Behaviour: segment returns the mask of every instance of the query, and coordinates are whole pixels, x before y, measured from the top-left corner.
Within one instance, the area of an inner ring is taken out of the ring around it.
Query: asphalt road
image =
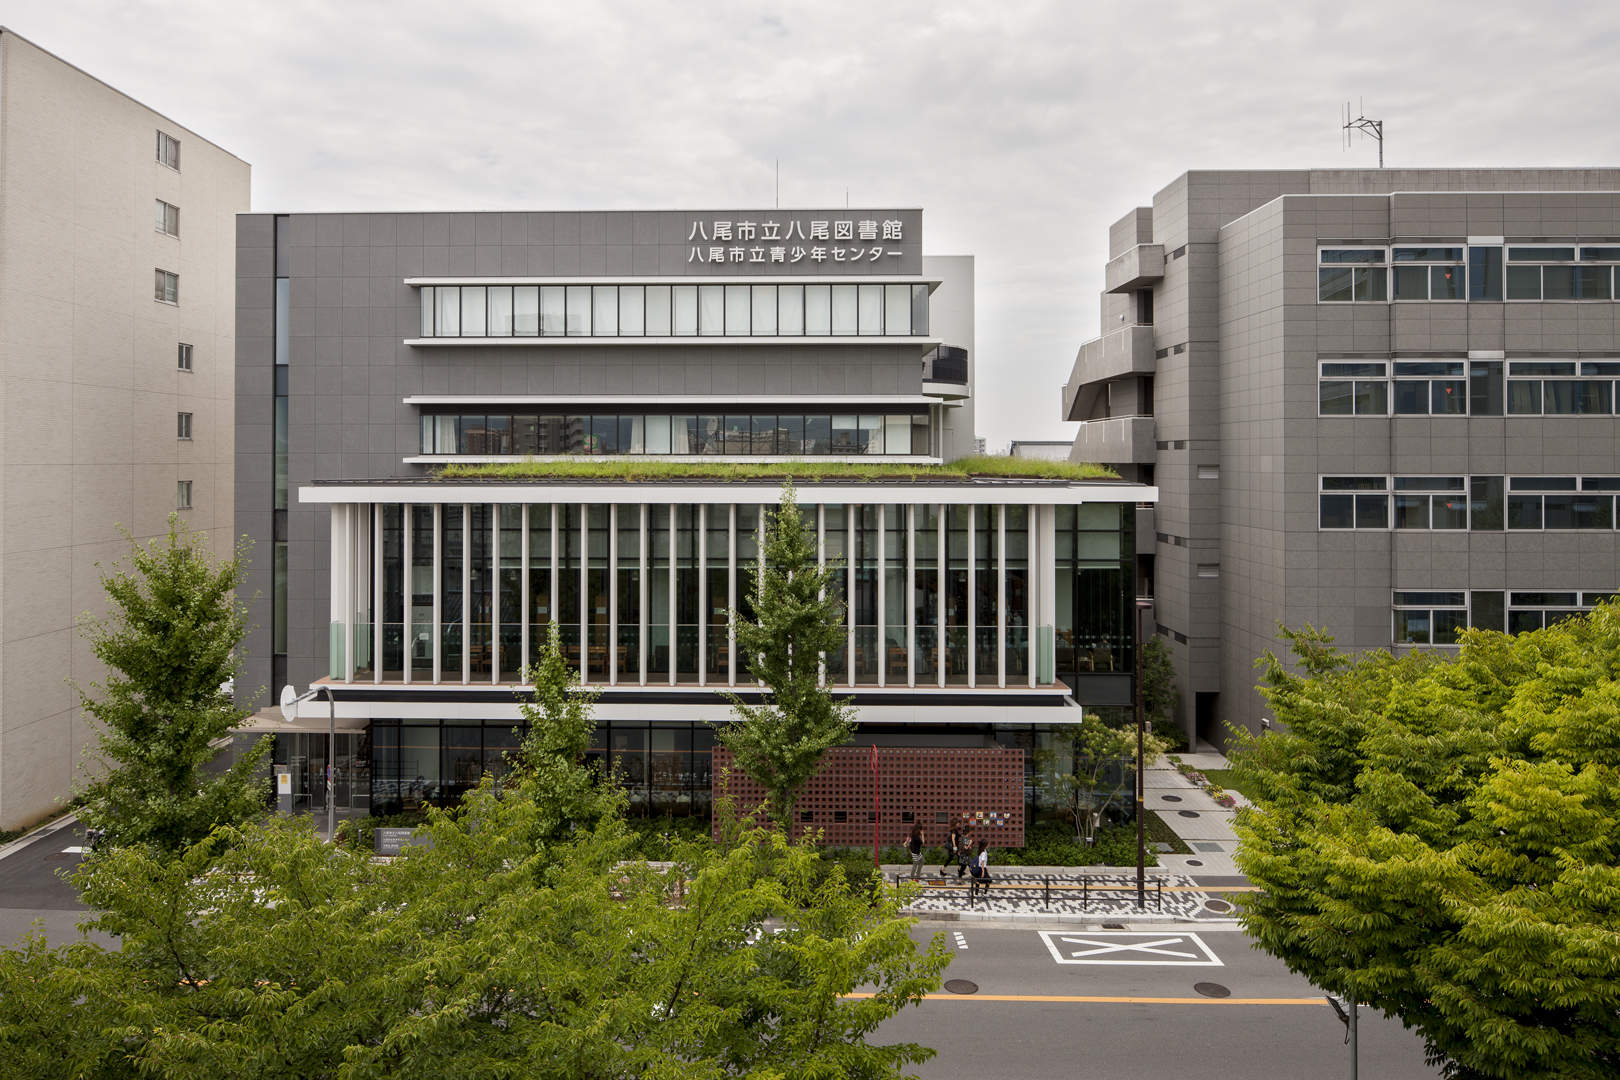
[[[0,947],[12,946],[34,929],[42,929],[52,945],[66,944],[81,937],[76,925],[86,910],[73,886],[60,875],[83,860],[81,856],[63,849],[83,845],[82,827],[74,820],[38,835],[20,847],[12,849],[0,860]],[[110,939],[99,935],[97,939],[111,945]]]
[[[1067,925],[980,929],[974,924],[931,923],[915,929],[919,941],[942,929],[954,955],[945,979],[977,983],[976,994],[939,994],[889,1020],[875,1035],[876,1042],[916,1042],[939,1050],[937,1058],[914,1068],[924,1080],[983,1080],[988,1077],[1017,1077],[1021,1080],[1156,1080],[1183,1075],[1201,1080],[1342,1080],[1351,1074],[1343,1026],[1318,991],[1267,955],[1255,951],[1240,930],[1215,926],[1126,924],[1130,932],[1103,932]],[[1363,1009],[1359,1017],[1360,1076],[1382,1080],[1415,1080],[1439,1075],[1424,1064],[1422,1042],[1398,1022]],[[1193,987],[1210,982],[1230,992],[1227,998],[1206,997]]]

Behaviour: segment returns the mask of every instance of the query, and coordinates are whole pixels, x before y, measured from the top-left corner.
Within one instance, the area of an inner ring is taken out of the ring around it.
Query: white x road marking
[[[1167,935],[1128,931],[1103,931],[1068,934],[1042,930],[1040,935],[1056,963],[1080,965],[1171,966],[1225,966],[1196,934]],[[1139,954],[1140,958],[1126,958],[1127,953]],[[1172,948],[1181,944],[1182,949]]]

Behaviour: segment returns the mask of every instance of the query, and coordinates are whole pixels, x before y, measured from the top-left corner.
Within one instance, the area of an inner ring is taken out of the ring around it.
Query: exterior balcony
[[[1165,263],[1164,245],[1153,244],[1136,246],[1119,257],[1108,262],[1105,269],[1105,291],[1111,293],[1124,293],[1150,286],[1163,278]]]
[[[1081,426],[1070,454],[1070,461],[1106,464],[1146,464],[1156,462],[1155,423],[1153,416],[1124,416],[1086,422]]]
[[[947,345],[939,345],[924,356],[921,391],[925,395],[951,401],[959,401],[971,396],[968,353],[966,349]]]
[[[1098,385],[1107,381],[1137,375],[1152,375],[1156,370],[1153,326],[1131,325],[1087,342],[1080,347],[1070,379],[1064,389],[1064,420],[1085,420],[1090,411],[1091,399]]]

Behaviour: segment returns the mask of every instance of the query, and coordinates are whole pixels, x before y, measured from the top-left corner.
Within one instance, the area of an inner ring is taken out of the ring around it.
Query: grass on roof
[[[1000,456],[970,456],[942,465],[799,460],[776,463],[705,463],[701,458],[688,461],[615,459],[607,460],[583,456],[554,460],[523,459],[509,462],[448,464],[433,474],[443,479],[473,479],[596,478],[641,481],[680,478],[709,478],[724,480],[793,478],[806,480],[833,479],[868,481],[946,477],[1042,478],[1075,480],[1118,479],[1117,474],[1099,464],[1055,462]]]

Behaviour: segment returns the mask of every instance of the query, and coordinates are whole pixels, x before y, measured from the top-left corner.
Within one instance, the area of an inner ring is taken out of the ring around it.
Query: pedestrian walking
[[[920,825],[914,823],[908,841],[908,847],[911,857],[912,866],[911,873],[911,880],[915,881],[919,880],[923,862],[924,852],[924,842],[923,835]]]
[[[944,878],[949,867],[957,862],[962,837],[959,819],[953,817],[950,823],[948,835],[946,842],[945,854],[940,871],[940,876]]]
[[[973,858],[970,870],[973,879],[970,885],[970,896],[979,891],[983,891],[987,895],[991,880],[988,870],[988,846],[986,840],[981,839],[977,842],[976,854]]]
[[[972,841],[971,826],[964,821],[958,841],[957,852],[958,880],[962,879],[969,867],[972,857]]]

